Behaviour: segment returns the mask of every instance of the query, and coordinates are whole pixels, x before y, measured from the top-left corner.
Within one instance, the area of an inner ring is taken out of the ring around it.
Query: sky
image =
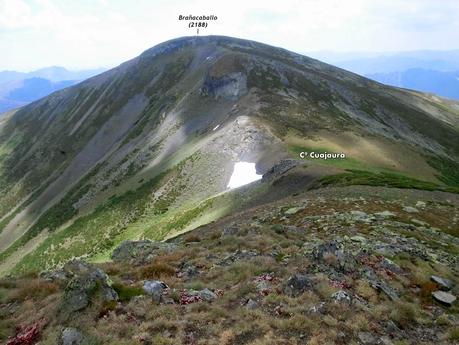
[[[178,15],[216,15],[218,20],[201,30],[201,34],[224,35],[250,39],[282,47],[297,52],[328,51],[345,52],[354,51],[377,52],[402,51],[427,49],[440,50],[459,49],[459,0],[233,0],[229,1],[207,0],[29,0],[0,0],[0,70],[28,71],[42,67],[56,65],[72,69],[82,69],[115,66],[138,55],[143,51],[166,40],[181,36],[195,35],[197,31],[188,28],[187,24],[178,20]]]

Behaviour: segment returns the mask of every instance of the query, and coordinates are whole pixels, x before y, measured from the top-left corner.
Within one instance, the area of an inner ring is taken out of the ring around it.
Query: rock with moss
[[[115,290],[111,287],[111,281],[106,273],[99,268],[80,260],[72,260],[64,266],[64,270],[71,278],[64,291],[64,293],[61,301],[60,310],[63,315],[69,315],[75,312],[80,311],[88,307],[94,299],[99,298],[105,302],[115,301],[118,300],[118,295]]]

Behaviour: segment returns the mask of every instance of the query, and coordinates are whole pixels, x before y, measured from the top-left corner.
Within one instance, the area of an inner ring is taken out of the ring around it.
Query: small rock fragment
[[[410,206],[404,206],[403,209],[405,212],[410,213],[417,213],[419,212],[418,209],[415,208]]]
[[[354,242],[356,242],[365,243],[366,241],[365,237],[357,235],[355,236],[350,237],[350,239]]]
[[[358,335],[358,337],[361,343],[365,345],[374,345],[378,344],[377,338],[370,333],[368,332],[359,332]]]
[[[340,303],[351,304],[351,297],[347,292],[343,290],[339,290],[332,295],[332,297],[336,303]]]
[[[426,203],[423,201],[417,201],[415,206],[419,208],[422,208],[426,206]]]
[[[456,297],[450,293],[449,292],[441,291],[433,291],[432,294],[433,298],[439,302],[448,306],[450,306],[456,301]]]
[[[433,274],[430,278],[432,281],[436,283],[440,286],[441,290],[447,291],[452,289],[453,285],[453,282],[447,279],[434,275]]]
[[[396,216],[395,214],[391,212],[386,210],[387,211],[380,212],[373,214],[378,218],[385,219],[394,217]]]

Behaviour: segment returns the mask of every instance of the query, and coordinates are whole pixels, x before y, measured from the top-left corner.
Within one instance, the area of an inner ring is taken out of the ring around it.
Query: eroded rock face
[[[236,100],[241,96],[247,93],[247,79],[246,75],[241,72],[233,72],[221,77],[215,77],[207,76],[201,89],[201,94],[215,97],[216,99],[223,98],[229,100]]]
[[[145,240],[140,241],[123,241],[113,252],[112,256],[112,260],[116,262],[126,262],[134,264],[141,264],[149,262],[160,252],[168,252],[176,248],[175,244]]]
[[[281,176],[283,174],[299,165],[301,162],[296,160],[290,159],[285,159],[276,164],[270,169],[262,176],[262,181],[265,182],[272,180],[277,177]]]
[[[64,272],[71,278],[65,289],[62,299],[60,309],[61,313],[67,316],[75,312],[80,311],[89,306],[93,298],[97,297],[102,298],[103,301],[114,301],[118,300],[118,296],[115,290],[111,289],[111,282],[107,274],[100,269],[83,261],[78,260],[74,260],[67,263],[64,267]]]

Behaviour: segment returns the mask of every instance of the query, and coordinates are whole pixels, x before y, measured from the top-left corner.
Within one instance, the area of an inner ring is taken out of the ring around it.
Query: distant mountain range
[[[400,72],[383,73],[367,74],[366,77],[388,85],[412,89],[437,94],[437,95],[454,99],[459,99],[459,71],[451,72],[445,72],[415,68]]]
[[[459,50],[454,50],[450,51],[420,51],[393,53],[367,53],[361,52],[351,53],[321,52],[309,53],[309,55],[320,60],[388,85],[412,89],[420,91],[434,93],[441,96],[455,99],[459,99]]]
[[[36,70],[31,72],[3,71],[0,72],[0,113],[19,107],[46,96],[53,92],[57,91],[61,89],[75,84],[92,76],[99,74],[106,70],[101,68],[97,69],[74,71],[70,71],[62,67],[53,66]]]

